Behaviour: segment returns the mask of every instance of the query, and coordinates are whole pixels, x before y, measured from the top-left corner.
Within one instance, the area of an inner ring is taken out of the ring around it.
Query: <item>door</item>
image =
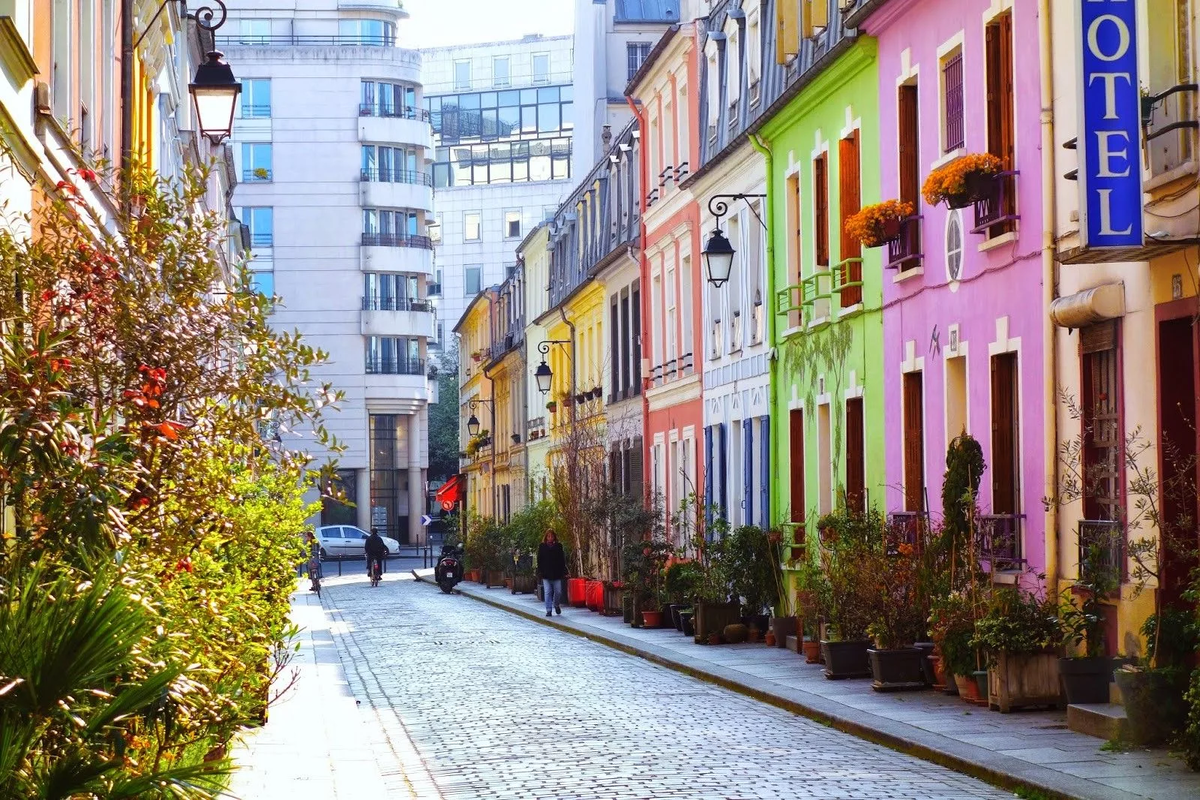
[[[805,522],[804,445],[803,411],[799,409],[792,409],[789,414],[789,467],[790,489],[791,521],[795,523],[801,523]]]
[[[851,398],[846,401],[846,503],[849,510],[859,513],[866,511],[864,415],[862,398]]]
[[[1193,544],[1182,521],[1197,518],[1196,357],[1195,326],[1191,317],[1166,320],[1159,323],[1159,411],[1161,423],[1160,465],[1162,518],[1168,533],[1168,543],[1163,580],[1164,602],[1171,607],[1182,603],[1181,593],[1186,589],[1189,569],[1195,566],[1194,559],[1182,558],[1179,545]]]
[[[924,511],[924,441],[923,418],[923,372],[916,371],[903,374],[903,426],[905,510],[915,512]]]

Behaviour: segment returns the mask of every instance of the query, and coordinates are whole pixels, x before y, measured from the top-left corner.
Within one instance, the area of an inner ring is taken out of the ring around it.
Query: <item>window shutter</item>
[[[728,519],[728,493],[727,489],[728,479],[727,444],[727,425],[723,423],[718,423],[718,435],[720,474],[717,492],[718,496],[717,503],[722,517]]]
[[[631,493],[634,497],[644,501],[645,496],[643,467],[644,457],[643,437],[639,436],[633,439],[629,458],[630,464],[630,479]]]
[[[898,104],[899,196],[901,200],[912,203],[915,209],[919,207],[920,199],[920,169],[918,104],[919,98],[917,85],[907,85],[899,87]]]
[[[839,141],[839,211],[841,235],[840,245],[841,277],[842,282],[859,282],[862,278],[862,262],[844,263],[849,259],[861,258],[861,243],[847,232],[845,221],[861,209],[861,182],[859,148],[859,131],[854,131],[851,135]],[[840,306],[845,309],[862,301],[862,287],[853,287],[841,291]]]
[[[866,510],[865,483],[865,453],[863,403],[862,398],[851,398],[846,401],[846,438],[847,442],[846,495],[848,508],[861,513]]]
[[[985,56],[986,60],[985,71],[987,95],[987,152],[1003,157],[1002,153],[998,151],[1001,144],[1001,111],[1000,107],[1001,85],[1000,67],[1001,63],[1001,33],[999,25],[991,24],[985,28]]]
[[[785,65],[791,56],[798,54],[800,47],[799,32],[799,3],[795,0],[779,0],[776,4],[776,63]]]
[[[904,466],[906,511],[924,511],[923,428],[923,376],[921,372],[911,372],[904,375],[903,390],[903,421],[905,462]]]
[[[823,154],[814,160],[814,218],[815,260],[817,265],[827,266],[829,262],[828,243],[829,232],[828,203],[827,155]]]
[[[746,525],[752,525],[754,501],[753,496],[753,420],[749,418],[743,420],[743,450],[744,488],[743,497],[744,519]]]
[[[706,508],[706,525],[711,527],[713,520],[713,478],[714,474],[713,467],[713,433],[712,426],[705,426],[704,431],[705,461],[705,492],[704,501]]]
[[[770,416],[765,416],[760,419],[760,512],[759,516],[761,526],[766,527],[773,523],[770,518],[769,496],[771,476],[770,467]]]
[[[789,414],[789,459],[788,470],[790,481],[790,491],[791,521],[795,523],[803,523],[805,518],[804,477],[804,428],[803,411],[799,409],[792,409]]]

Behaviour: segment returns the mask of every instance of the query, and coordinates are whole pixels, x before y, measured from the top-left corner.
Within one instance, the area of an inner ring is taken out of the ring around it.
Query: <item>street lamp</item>
[[[762,199],[766,195],[750,194],[727,194],[725,195],[714,195],[709,202],[709,210],[716,220],[716,226],[702,252],[707,265],[708,281],[711,285],[718,288],[726,283],[730,277],[735,250],[720,228],[720,219],[728,213],[728,200]],[[767,227],[751,204],[750,209],[762,226]]]
[[[198,67],[193,82],[188,86],[193,98],[200,133],[208,138],[214,146],[231,135],[234,115],[241,86],[236,80],[232,70],[220,52],[212,51],[207,54],[207,61]]]
[[[560,344],[567,345],[572,344],[572,340],[547,340],[538,344],[538,351],[543,357],[541,362],[535,371],[534,375],[539,391],[543,394],[548,393],[551,389],[553,377],[553,372],[545,360],[545,356],[548,355],[551,345]]]
[[[468,433],[472,436],[477,436],[480,431],[480,422],[476,416],[472,414],[468,421],[467,426]]]

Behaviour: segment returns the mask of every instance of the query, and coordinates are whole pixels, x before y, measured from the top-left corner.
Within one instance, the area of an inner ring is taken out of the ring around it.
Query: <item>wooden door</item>
[[[846,401],[846,501],[848,509],[863,514],[866,509],[864,413],[864,406],[862,398],[851,398]]]
[[[923,372],[904,373],[903,385],[904,482],[906,510],[917,512],[924,511],[924,441],[923,418]]]
[[[1020,513],[1018,440],[1019,422],[1017,380],[1017,353],[1004,353],[992,357],[991,370],[992,453],[991,461],[992,485],[992,513],[999,515],[1014,515]]]
[[[849,137],[839,141],[839,196],[841,280],[843,284],[862,282],[861,242],[846,232],[846,220],[861,209],[861,186],[859,140],[859,131],[855,130]],[[852,286],[841,291],[839,302],[841,308],[847,308],[862,302],[862,286]]]
[[[789,414],[789,466],[790,488],[791,522],[803,523],[805,519],[804,442],[804,426],[803,411],[799,409],[792,409]]]

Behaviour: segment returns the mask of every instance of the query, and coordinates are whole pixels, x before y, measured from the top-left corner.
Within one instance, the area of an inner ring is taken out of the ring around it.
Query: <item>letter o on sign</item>
[[[1129,49],[1131,38],[1129,29],[1125,22],[1117,16],[1106,14],[1096,18],[1089,27],[1087,34],[1087,40],[1088,48],[1095,57],[1103,61],[1112,62],[1121,59]],[[1107,21],[1114,24],[1117,28],[1118,46],[1114,54],[1106,54],[1100,49],[1099,30],[1102,24]]]

